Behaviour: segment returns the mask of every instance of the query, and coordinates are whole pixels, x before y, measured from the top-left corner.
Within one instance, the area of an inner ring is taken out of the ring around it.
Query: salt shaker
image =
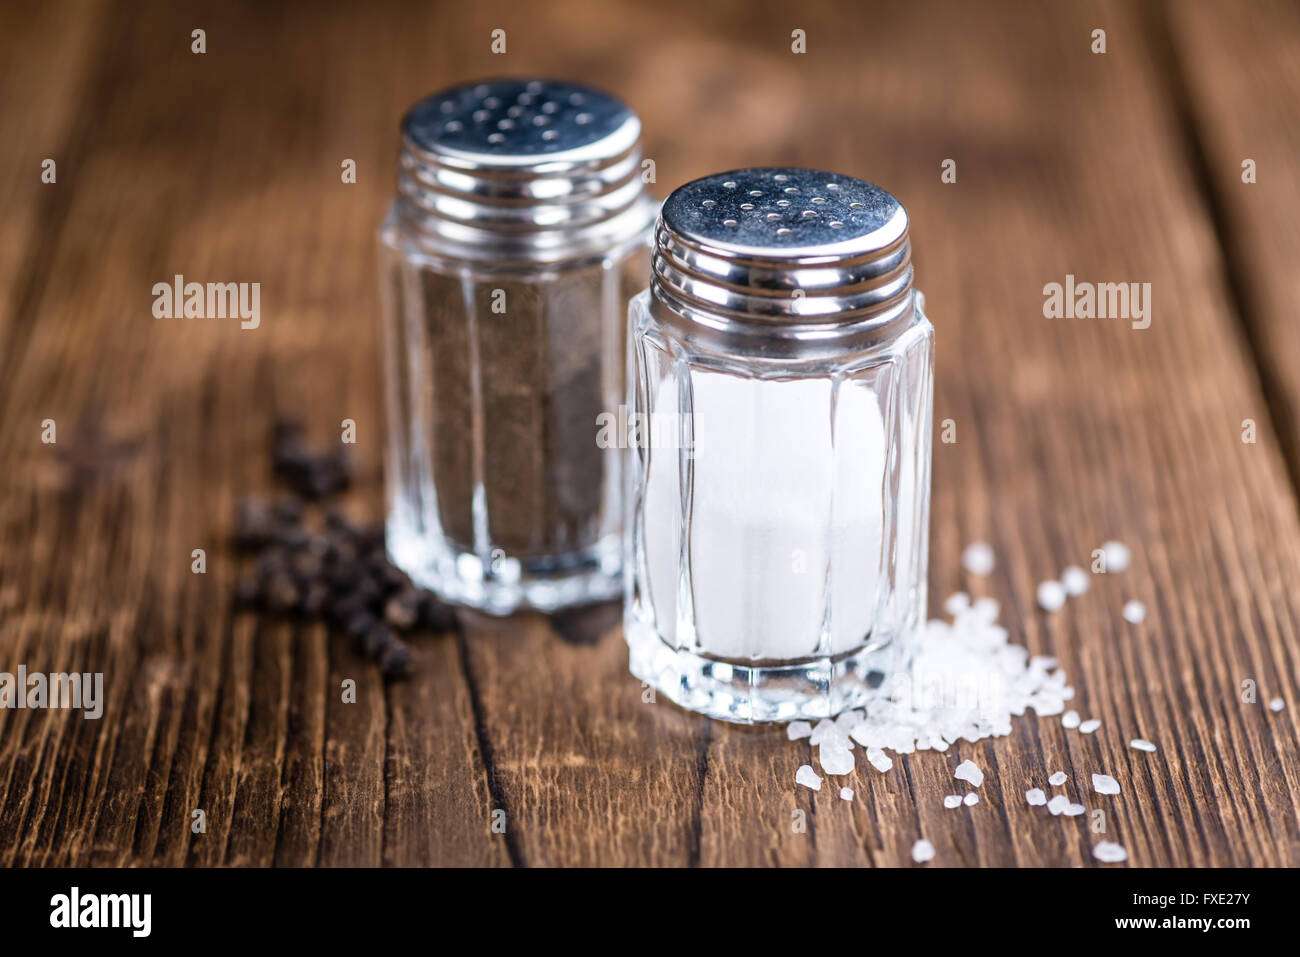
[[[933,330],[913,285],[907,212],[883,189],[852,177],[807,169],[765,167],[707,176],[676,189],[665,203],[655,229],[650,286],[629,305],[629,405],[636,428],[628,500],[625,629],[632,673],[675,702],[713,717],[742,723],[823,718],[863,704],[907,663],[910,642],[925,614],[932,413]]]
[[[545,611],[621,595],[622,454],[617,445],[598,443],[600,416],[614,413],[624,398],[627,305],[648,267],[650,232],[657,206],[643,187],[639,120],[627,106],[605,93],[576,84],[539,80],[498,80],[447,89],[416,104],[403,119],[397,195],[380,233],[386,403],[387,540],[391,559],[416,582],[448,600],[498,615],[529,607]]]

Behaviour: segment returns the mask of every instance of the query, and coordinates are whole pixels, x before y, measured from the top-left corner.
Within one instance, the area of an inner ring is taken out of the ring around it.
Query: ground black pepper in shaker
[[[601,413],[616,415],[624,395],[625,323],[627,299],[648,270],[649,234],[657,206],[644,189],[639,121],[628,107],[604,93],[574,84],[540,80],[504,80],[456,87],[420,101],[404,118],[397,198],[380,232],[388,425],[386,465],[389,506],[387,535],[390,558],[418,584],[451,601],[501,615],[524,607],[547,611],[611,598],[621,594],[622,451],[597,444]]]

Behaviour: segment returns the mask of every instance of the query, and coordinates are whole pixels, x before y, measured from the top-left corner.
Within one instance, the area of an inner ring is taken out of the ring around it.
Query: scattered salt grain
[[[971,574],[981,576],[988,576],[995,568],[995,555],[991,546],[983,542],[971,543],[963,552],[961,559],[963,567]]]
[[[1082,722],[1079,727],[1080,732],[1086,734],[1091,734],[1097,730],[1101,725],[1101,720],[1093,718]]]
[[[911,671],[893,676],[865,708],[834,721],[816,721],[807,740],[815,747],[830,748],[822,756],[822,765],[848,762],[843,753],[858,745],[865,749],[869,763],[883,771],[893,763],[889,753],[908,754],[923,750],[943,751],[960,741],[972,742],[1011,735],[1013,720],[1031,709],[1039,716],[1061,715],[1075,693],[1054,657],[1030,656],[1024,647],[1010,643],[1007,629],[998,624],[999,603],[986,595],[957,610],[950,620],[930,620],[916,635]]]
[[[1105,569],[1108,573],[1125,571],[1129,567],[1131,559],[1130,549],[1122,543],[1115,541],[1108,541],[1101,546],[1105,563]]]
[[[841,730],[832,719],[821,719],[810,733],[809,738],[811,746],[819,746],[829,737],[835,737],[840,735]]]
[[[1083,804],[1071,803],[1061,812],[1067,816],[1077,816],[1083,814],[1086,810]]]
[[[1142,602],[1134,600],[1129,600],[1123,607],[1122,613],[1125,620],[1133,624],[1138,624],[1144,621],[1146,616],[1146,607]]]
[[[1269,709],[1274,712],[1279,712],[1283,710],[1285,706],[1285,701],[1279,697],[1272,699],[1269,703]]]
[[[1079,596],[1087,592],[1090,586],[1090,578],[1088,573],[1079,566],[1071,565],[1064,569],[1061,576],[1061,582],[1067,594],[1073,597]]]
[[[984,776],[983,772],[970,760],[965,760],[959,764],[954,773],[954,778],[958,780],[963,780],[967,781],[975,787],[981,786]]]
[[[841,787],[840,796],[843,800],[852,801],[854,794],[853,789],[848,787]]]
[[[788,739],[792,741],[810,737],[812,733],[812,727],[809,722],[803,721],[793,721],[787,727],[787,733]]]
[[[883,773],[888,771],[892,768],[893,762],[892,758],[885,754],[883,750],[877,747],[867,748],[866,754],[868,762],[879,771]]]
[[[835,718],[835,724],[840,733],[839,738],[848,738],[853,728],[862,721],[863,715],[861,711],[850,710],[842,713]]]
[[[1054,716],[1062,713],[1064,709],[1064,701],[1063,696],[1044,696],[1034,707],[1040,717],[1045,717]]]
[[[796,772],[796,783],[815,791],[820,790],[822,780],[809,765],[801,765]]]
[[[1111,776],[1102,774],[1092,774],[1092,781],[1095,792],[1101,794],[1111,795],[1120,793],[1120,787],[1117,781]]]
[[[1058,610],[1064,605],[1066,597],[1066,591],[1060,582],[1054,581],[1044,581],[1037,587],[1037,600],[1040,607],[1045,611],[1054,612]]]
[[[979,795],[973,791],[964,796],[963,803],[967,806],[973,806],[979,802]]]
[[[962,795],[949,795],[944,797],[944,808],[951,809],[958,807],[962,804]]]
[[[1052,774],[1049,778],[1049,783],[1053,786],[1059,786],[1065,783],[1069,779],[1066,773],[1062,771],[1059,771]]]
[[[1093,854],[1096,859],[1104,863],[1118,863],[1126,861],[1128,856],[1125,848],[1118,843],[1103,841],[1093,848]]]
[[[1130,741],[1130,746],[1135,749],[1146,752],[1155,752],[1157,748],[1156,744],[1144,739],[1138,738]]]
[[[1032,806],[1040,806],[1047,803],[1047,799],[1044,791],[1038,788],[1034,788],[1027,791],[1025,796],[1028,803]]]
[[[950,596],[946,599],[943,606],[945,613],[955,617],[958,613],[967,609],[970,607],[970,596],[964,592],[957,592]]]
[[[933,859],[935,855],[935,849],[930,841],[923,839],[916,841],[912,848],[912,858],[917,863],[925,863]]]
[[[1068,798],[1063,795],[1055,795],[1047,804],[1048,810],[1055,816],[1062,814],[1071,804]]]
[[[818,751],[819,760],[823,770],[829,775],[844,775],[853,771],[855,766],[855,760],[852,752],[847,748],[831,742],[824,742]]]
[[[1078,728],[1080,724],[1080,717],[1077,711],[1071,710],[1065,713],[1062,717],[1062,724],[1065,728],[1070,729]]]

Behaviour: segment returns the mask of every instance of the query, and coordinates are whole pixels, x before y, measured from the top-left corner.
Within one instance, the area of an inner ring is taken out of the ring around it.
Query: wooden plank
[[[1300,76],[1293,54],[1300,40],[1300,11],[1292,4],[1262,0],[1242,6],[1203,2],[1165,3],[1163,24],[1167,26],[1193,145],[1201,164],[1211,210],[1224,241],[1229,276],[1258,364],[1268,410],[1247,410],[1242,418],[1269,415],[1289,462],[1293,484],[1300,486],[1300,327],[1295,320],[1294,305],[1300,295],[1300,277],[1293,266],[1300,255],[1300,228],[1294,213],[1300,206],[1300,182],[1294,157],[1300,152],[1300,134],[1294,121],[1300,102]],[[1245,161],[1253,161],[1255,183],[1246,183]]]
[[[65,17],[57,7],[33,1],[12,5],[5,14],[5,58],[0,64],[0,130],[6,144],[5,176],[0,179],[0,203],[7,212],[0,224],[0,288],[10,296],[0,319],[0,344],[11,344],[23,307],[32,303],[48,277],[49,256],[66,217],[69,190],[57,188],[75,174],[84,128],[91,121],[102,64],[102,37],[109,24],[103,3],[83,3],[76,17]],[[41,183],[46,160],[54,160],[54,183]],[[0,355],[12,360],[12,347],[0,349]]]
[[[429,637],[421,689],[385,689],[374,669],[319,630],[229,613],[238,566],[227,545],[237,498],[269,487],[266,435],[275,414],[307,412],[315,441],[336,440],[342,417],[359,422],[357,514],[379,517],[379,425],[375,387],[373,231],[389,190],[397,93],[390,109],[374,111],[373,90],[332,72],[319,51],[363,41],[369,28],[395,35],[397,11],[362,24],[324,12],[291,17],[253,10],[176,11],[160,3],[104,33],[95,89],[72,103],[15,104],[15,130],[31,127],[24,113],[83,116],[88,102],[101,110],[77,134],[80,154],[60,170],[59,188],[69,190],[63,232],[28,239],[53,244],[21,338],[10,337],[12,378],[0,434],[15,455],[4,479],[1,656],[38,670],[104,670],[109,705],[98,723],[66,713],[5,712],[0,750],[0,858],[8,863],[356,864],[430,859],[460,864],[493,862],[483,770],[474,748],[464,681],[451,640]],[[262,327],[156,320],[149,314],[151,284],[176,272],[263,283]],[[354,189],[338,179],[342,158],[354,157],[365,174]],[[47,415],[58,421],[58,446],[39,445],[39,423]],[[191,55],[189,33],[199,23],[209,30],[208,54]],[[208,574],[190,574],[190,551],[207,548]],[[359,681],[358,704],[340,702],[343,677]],[[191,811],[207,813],[207,833],[191,834]],[[306,92],[334,108],[303,112]],[[0,30],[9,42],[32,40],[28,32]],[[23,175],[22,195],[46,188]],[[79,51],[79,27],[61,41]]]
[[[40,289],[42,267],[64,220],[66,191],[39,183],[44,159],[53,158],[59,163],[78,140],[76,124],[98,66],[97,41],[103,14],[100,8],[87,7],[85,15],[70,25],[49,6],[31,3],[12,7],[5,19],[6,54],[0,61],[0,133],[7,144],[5,173],[0,178],[0,205],[7,211],[0,225],[0,295],[5,296],[0,313],[0,363],[8,363],[18,331],[13,320]],[[75,724],[32,712],[8,712],[0,716],[0,807],[8,810],[0,820],[0,862],[13,863],[35,846],[24,835],[24,826],[43,797],[34,776],[44,741],[56,730],[67,742],[80,730]],[[12,566],[0,559],[0,622],[8,622],[6,647],[28,657],[63,624],[22,607],[22,598],[39,581],[16,563]],[[0,523],[0,554],[8,554],[22,532],[13,522]],[[60,780],[85,769],[75,765],[59,769]],[[15,507],[35,505],[31,497],[11,499]],[[66,68],[56,72],[47,69],[50,62],[62,62]]]
[[[474,617],[463,644],[469,672],[479,703],[476,713],[492,752],[488,765],[495,810],[502,810],[506,830],[502,836],[514,863],[535,866],[684,865],[698,861],[703,747],[708,735],[708,721],[643,699],[641,687],[626,672],[626,651],[617,628],[599,626],[608,609],[592,609],[584,641],[565,640],[536,615],[502,620]]]

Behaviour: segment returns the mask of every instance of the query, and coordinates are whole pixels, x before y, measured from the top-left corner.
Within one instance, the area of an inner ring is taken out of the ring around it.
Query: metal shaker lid
[[[655,205],[641,182],[640,122],[630,108],[610,95],[579,84],[539,79],[502,79],[463,85],[438,92],[416,104],[403,119],[398,181],[401,213],[433,251],[453,257],[490,260],[497,263],[546,262],[599,254],[613,246],[638,240],[654,217]]]
[[[883,189],[851,176],[798,168],[758,168],[719,173],[685,184],[666,199],[656,228],[652,286],[655,315],[689,337],[724,350],[738,350],[788,358],[812,358],[868,345],[891,336],[913,318],[912,275],[907,213],[899,201]]]

